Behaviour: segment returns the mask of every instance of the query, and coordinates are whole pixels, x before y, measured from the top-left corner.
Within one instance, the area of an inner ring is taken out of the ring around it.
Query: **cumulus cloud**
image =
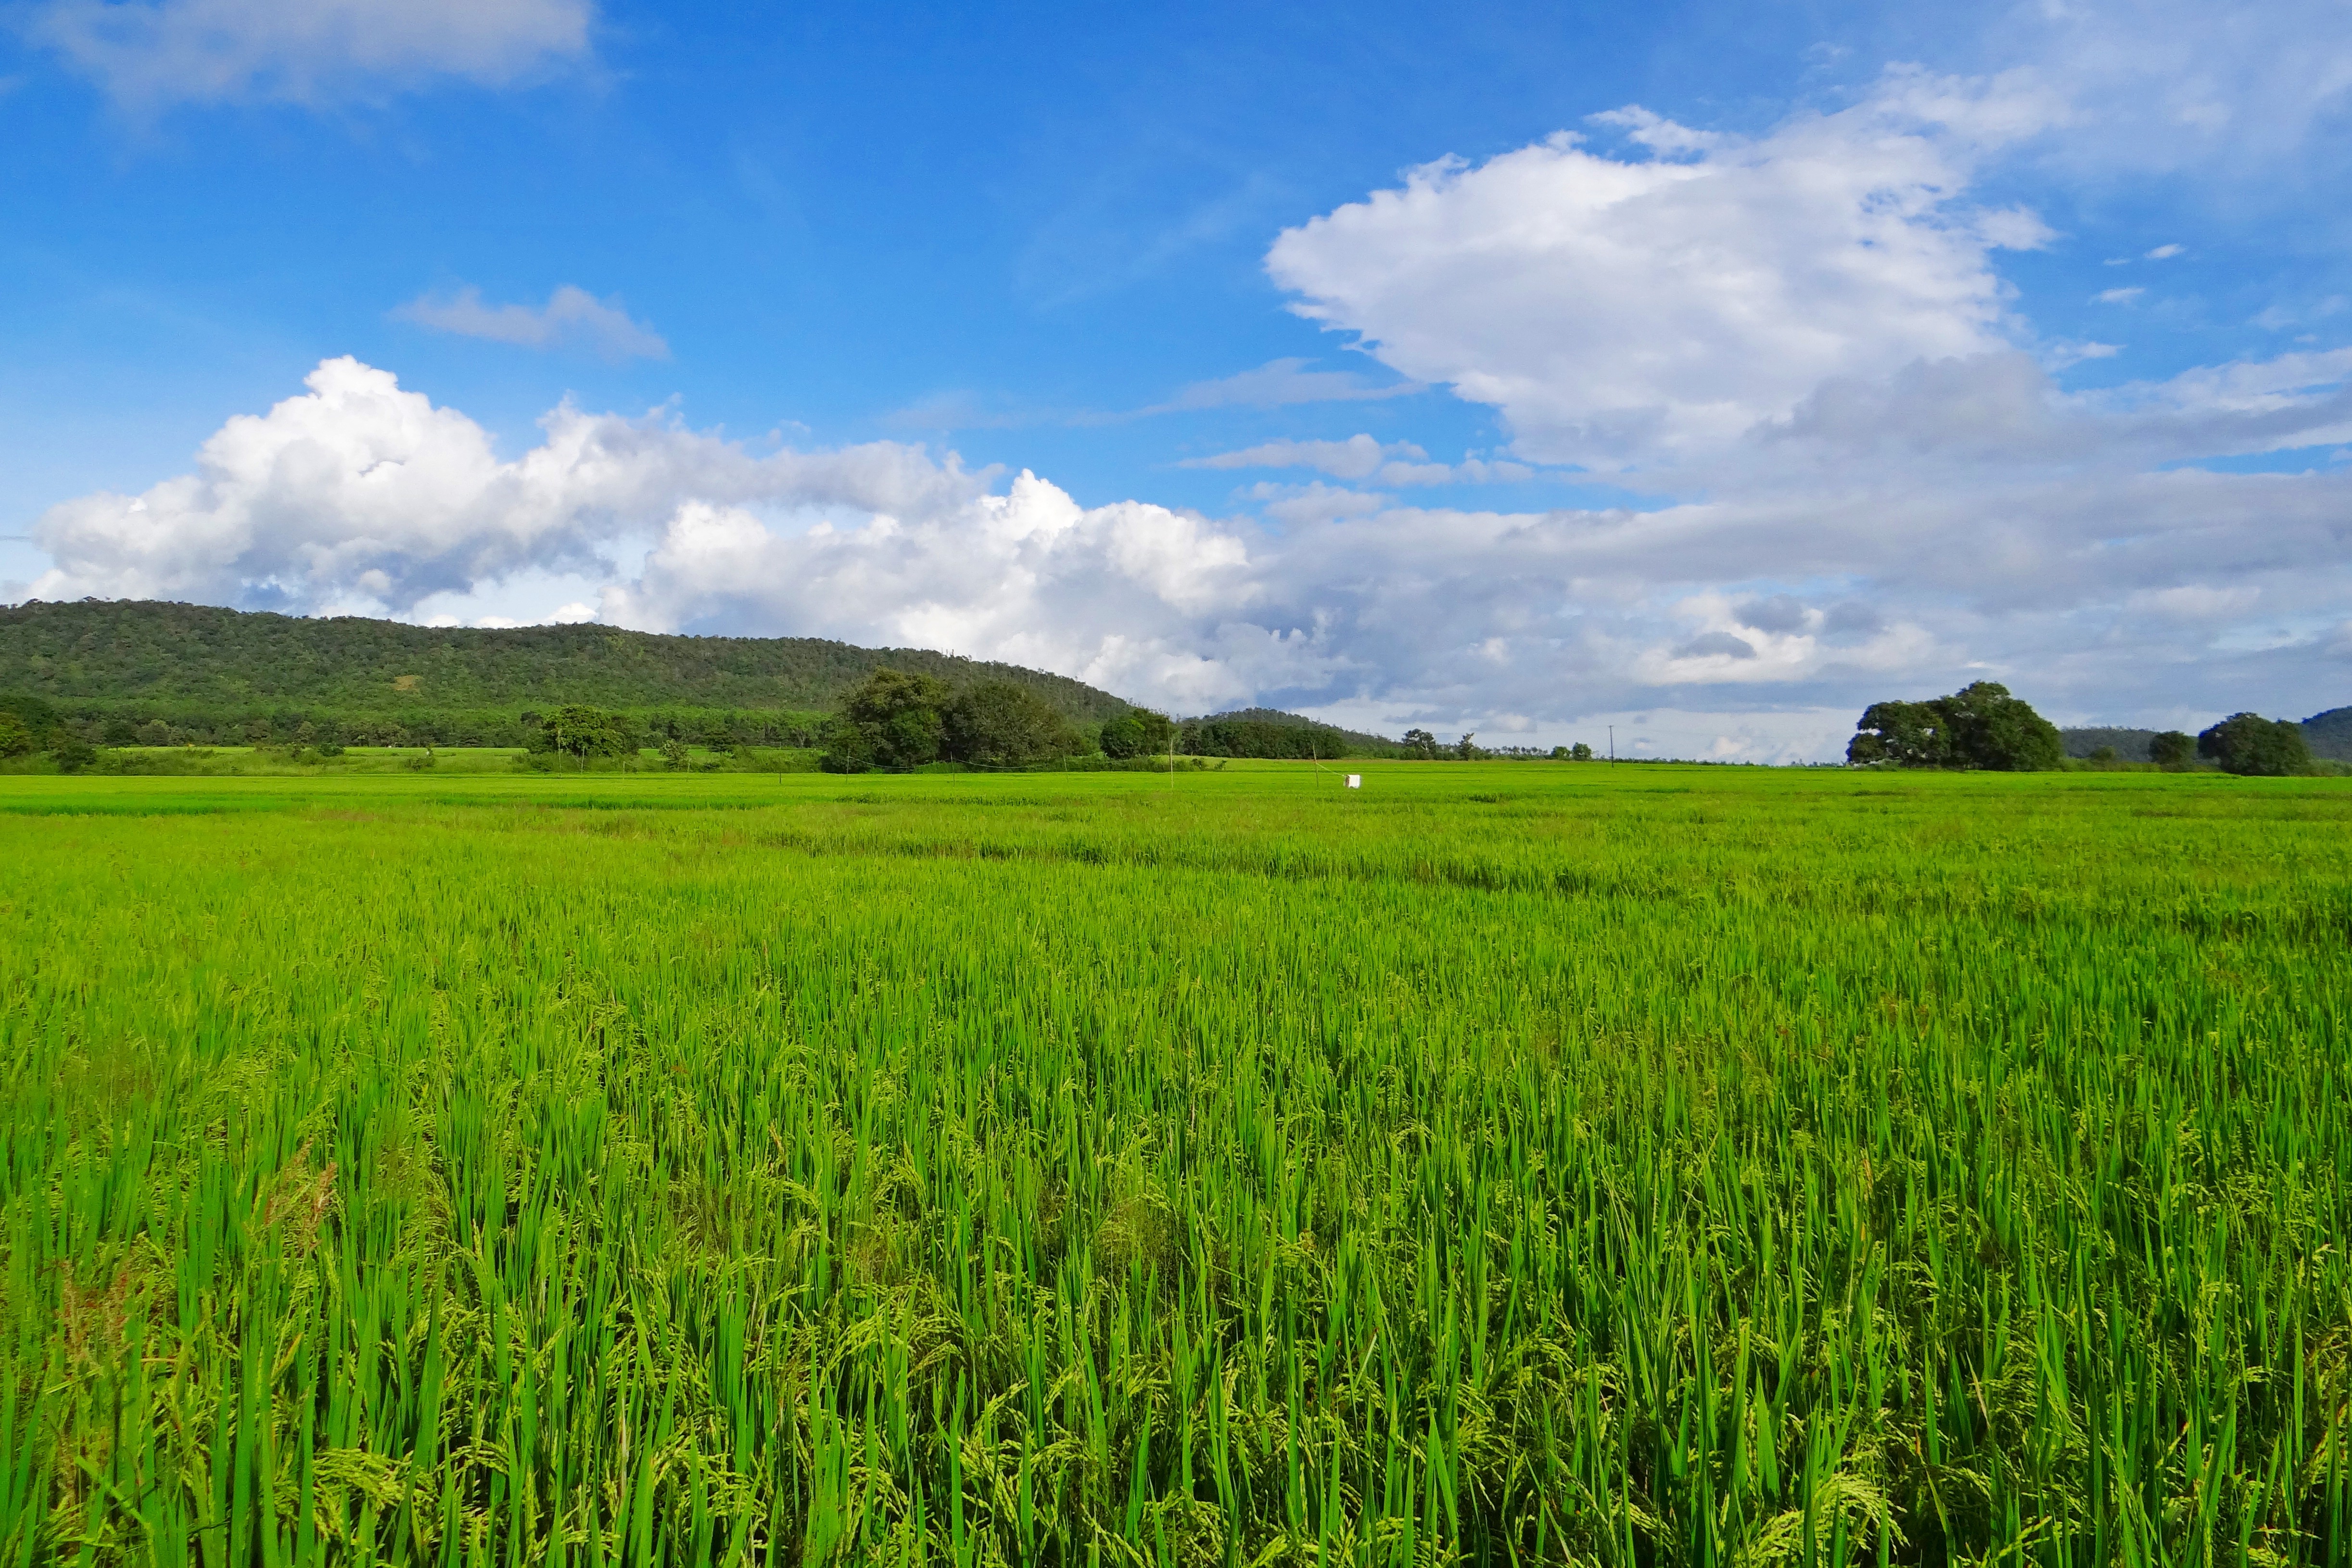
[[[396,308],[393,315],[431,330],[542,350],[568,346],[583,347],[612,362],[635,357],[667,359],[670,352],[664,338],[631,318],[617,297],[601,301],[575,285],[556,288],[545,306],[487,305],[477,288],[468,286],[448,296],[426,295]]]
[[[1913,361],[1989,353],[2011,341],[2003,288],[1990,261],[1994,249],[2040,245],[2048,233],[2029,212],[1970,208],[1958,200],[1982,152],[2048,125],[2057,110],[2027,82],[1958,82],[1898,71],[1865,102],[1834,115],[1801,114],[1756,140],[1699,132],[1634,109],[1602,117],[1646,155],[1606,155],[1567,132],[1475,166],[1449,157],[1409,172],[1404,184],[1282,233],[1266,267],[1306,318],[1348,331],[1392,369],[1502,411],[1522,457],[1617,469],[1720,447],[1789,411],[1827,378],[1883,376]]]
[[[1769,759],[1833,752],[1854,710],[1877,697],[1941,691],[1979,676],[2009,679],[2056,718],[2179,722],[2200,710],[2308,711],[2346,699],[2341,605],[2352,601],[2352,468],[2250,474],[2200,468],[2185,457],[2352,439],[2352,350],[2214,367],[2095,394],[2063,394],[2031,354],[2003,350],[1824,384],[1717,470],[1713,494],[1659,507],[1514,512],[1412,507],[1341,484],[1264,482],[1249,497],[1278,531],[1131,500],[1087,508],[1041,476],[973,472],[919,447],[881,442],[828,451],[755,450],[664,417],[551,410],[537,445],[507,460],[476,423],[352,359],[322,363],[300,395],[223,426],[188,472],[134,495],[96,494],[53,508],[35,532],[56,563],[34,595],[173,596],[278,608],[510,616],[503,605],[453,601],[487,584],[569,576],[597,586],[561,614],[653,629],[834,637],[856,643],[929,646],[1044,667],[1186,712],[1263,700],[1392,731],[1410,725],[1598,741],[1597,725],[1622,721],[1627,750]],[[1271,445],[1220,458],[1366,480],[1417,454],[1370,439]]]
[[[511,462],[498,459],[488,433],[463,414],[400,387],[393,374],[347,357],[325,361],[306,379],[307,391],[258,416],[234,416],[201,447],[194,469],[131,497],[100,491],[51,509],[34,531],[56,566],[31,585],[35,596],[184,597],[309,610],[361,605],[404,613],[423,599],[528,569],[603,572],[609,543],[664,524],[685,496],[728,502],[787,499],[800,508],[903,512],[950,505],[981,493],[983,479],[928,459],[919,448],[883,443],[813,455],[784,451],[764,456],[660,419],[584,414],[566,402],[542,418],[542,443]]]
[[[595,9],[591,0],[55,0],[32,13],[30,31],[130,110],[144,114],[175,104],[269,99],[316,106],[373,97],[443,76],[499,86],[587,57]]]
[[[853,640],[941,647],[1059,670],[1108,688],[1192,709],[1244,700],[1262,689],[1320,682],[1331,662],[1308,628],[1263,626],[1251,615],[1265,586],[1245,536],[1195,517],[1135,501],[1087,510],[1054,485],[1024,471],[1003,493],[922,514],[781,529],[743,508],[688,502],[667,526],[636,582],[606,590],[604,619],[650,628],[760,626]]]

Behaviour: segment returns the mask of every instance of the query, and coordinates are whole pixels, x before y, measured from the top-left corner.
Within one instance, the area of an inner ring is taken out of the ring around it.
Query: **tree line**
[[[1948,696],[1920,701],[1891,700],[1874,703],[1863,713],[1846,752],[1848,763],[1858,766],[2009,771],[2053,771],[2065,765],[2063,745],[2058,729],[1999,682],[1979,681]],[[2252,712],[2239,712],[2192,736],[2179,731],[2158,732],[2148,741],[2147,761],[2170,769],[2194,766],[2200,759],[2235,775],[2284,776],[2312,772],[2315,764],[2301,726],[2292,721],[2269,720]],[[2123,761],[2106,747],[2093,760]]]

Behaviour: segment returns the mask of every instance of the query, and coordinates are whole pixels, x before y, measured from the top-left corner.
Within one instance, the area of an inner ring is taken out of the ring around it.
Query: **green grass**
[[[2347,1405],[2352,1363],[2352,790],[2338,782],[2139,773],[1928,777],[1660,767],[1363,764],[1360,793],[1300,767],[1208,773],[908,777],[423,774],[0,780],[0,1563],[2335,1563],[2352,1558]]]

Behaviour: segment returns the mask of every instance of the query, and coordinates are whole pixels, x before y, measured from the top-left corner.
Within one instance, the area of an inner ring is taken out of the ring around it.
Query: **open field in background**
[[[1223,773],[926,777],[522,775],[0,780],[0,1558],[205,1563],[2339,1563],[2352,1557],[2352,787],[2207,774],[1891,775],[1660,767],[1363,764],[1360,794],[1304,768],[1236,764]]]

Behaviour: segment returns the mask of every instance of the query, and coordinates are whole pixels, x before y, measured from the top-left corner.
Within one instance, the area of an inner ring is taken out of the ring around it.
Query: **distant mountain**
[[[427,627],[360,617],[308,618],[173,603],[87,600],[0,606],[0,693],[22,693],[83,714],[145,710],[257,713],[278,710],[368,716],[551,707],[573,702],[625,710],[683,709],[830,710],[848,689],[882,666],[936,676],[954,686],[1004,679],[1033,689],[1074,721],[1102,721],[1130,706],[1114,695],[1055,674],[917,649],[869,649],[824,639],[663,636],[586,624],[491,629]]]
[[[2314,756],[2352,763],[2352,705],[2322,711],[2300,722],[2306,743]]]

